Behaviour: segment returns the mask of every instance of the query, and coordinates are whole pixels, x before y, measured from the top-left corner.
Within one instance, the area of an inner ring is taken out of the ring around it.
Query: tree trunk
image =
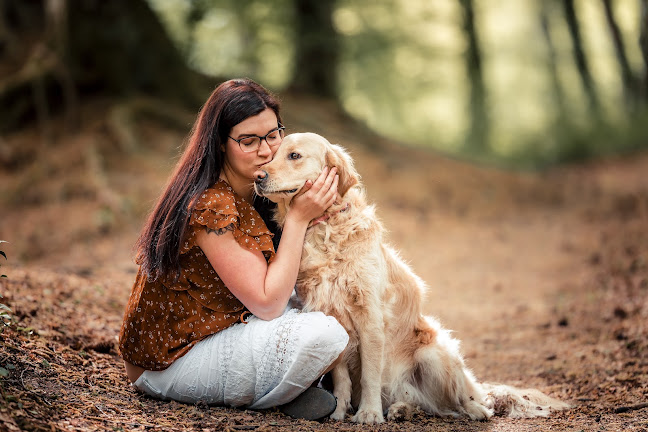
[[[173,44],[157,17],[144,0],[76,0],[70,9],[70,64],[76,82],[83,87],[106,89],[117,94],[130,94],[134,92],[143,92],[191,104],[204,101],[203,95],[205,81],[215,82],[189,69],[180,53]]]
[[[337,81],[336,77],[337,71],[339,43],[337,34],[333,26],[332,17],[336,5],[336,0],[295,0],[295,29],[296,49],[294,70],[295,74],[291,86],[291,90],[311,93],[330,98],[336,98],[337,92]]]
[[[648,102],[648,0],[641,0],[640,29],[640,46],[642,55],[644,62],[644,68],[642,80],[642,90],[644,101]]]
[[[626,99],[631,104],[633,104],[636,97],[636,83],[635,78],[626,55],[624,43],[620,30],[617,24],[611,0],[603,0],[603,2],[606,18],[610,32],[620,70]]]
[[[21,122],[43,112],[51,112],[63,104],[68,108],[76,96],[101,93],[120,98],[138,94],[144,94],[196,107],[200,105],[216,79],[206,77],[189,69],[181,55],[168,37],[157,17],[144,0],[76,0],[68,3],[64,0],[47,0],[35,1],[13,0],[5,4],[5,21],[14,23],[11,32],[19,36],[22,52],[30,53],[17,61],[17,65],[1,68],[12,72],[0,74],[0,132],[20,126]],[[4,67],[11,59],[3,51],[1,60]]]
[[[563,0],[565,18],[567,23],[573,46],[574,59],[591,109],[595,116],[600,117],[600,105],[596,91],[594,82],[589,69],[583,47],[580,31],[580,27],[578,23],[574,5],[574,0]]]
[[[474,20],[474,10],[472,0],[459,0],[463,9],[463,27],[468,43],[467,50],[465,56],[467,74],[470,81],[470,113],[471,125],[466,140],[466,148],[472,150],[481,151],[485,151],[488,145],[489,126],[486,108],[486,92],[483,77],[481,50]]]
[[[556,118],[558,122],[566,121],[568,117],[566,114],[565,97],[559,77],[556,59],[556,52],[550,30],[549,13],[548,9],[553,4],[542,0],[539,6],[540,8],[540,24],[547,48],[547,63],[548,73],[551,80],[552,92],[553,97],[556,108]]]

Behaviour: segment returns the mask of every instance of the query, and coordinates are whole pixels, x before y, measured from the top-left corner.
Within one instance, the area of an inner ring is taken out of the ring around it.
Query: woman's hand
[[[335,201],[337,197],[338,184],[339,178],[336,167],[331,168],[325,167],[314,183],[307,181],[300,191],[293,197],[287,217],[292,217],[298,220],[308,222],[322,215]]]

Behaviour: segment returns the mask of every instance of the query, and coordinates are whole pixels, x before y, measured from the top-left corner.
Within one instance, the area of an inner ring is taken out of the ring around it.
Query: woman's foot
[[[335,396],[329,392],[321,388],[315,387],[309,387],[292,401],[279,407],[281,412],[293,418],[311,420],[320,420],[330,415],[335,410],[337,403]]]

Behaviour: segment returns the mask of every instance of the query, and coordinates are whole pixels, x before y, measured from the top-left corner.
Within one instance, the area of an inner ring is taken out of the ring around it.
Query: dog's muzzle
[[[272,194],[291,194],[297,192],[298,188],[291,189],[287,190],[273,191],[267,191],[269,176],[267,172],[263,170],[258,170],[255,175],[255,190],[258,195],[264,196]]]

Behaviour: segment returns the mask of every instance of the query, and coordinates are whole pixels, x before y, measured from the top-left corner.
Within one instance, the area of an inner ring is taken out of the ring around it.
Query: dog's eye
[[[296,160],[301,158],[301,155],[299,153],[293,152],[291,153],[290,153],[288,157],[292,160]]]

